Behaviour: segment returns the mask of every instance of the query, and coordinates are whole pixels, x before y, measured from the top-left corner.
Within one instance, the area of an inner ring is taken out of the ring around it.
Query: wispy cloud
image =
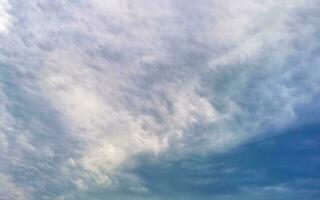
[[[318,2],[296,0],[288,2],[282,1],[229,0],[181,1],[166,0],[160,1],[110,1],[83,0],[79,1],[12,1],[0,1],[0,32],[8,32],[0,35],[0,70],[1,76],[0,115],[2,128],[0,132],[0,171],[8,176],[22,188],[30,188],[31,194],[40,198],[53,198],[69,189],[90,190],[97,187],[118,187],[121,177],[141,189],[140,180],[132,175],[121,174],[121,169],[135,165],[135,156],[149,154],[169,159],[195,153],[224,151],[271,129],[278,130],[287,127],[298,119],[296,108],[309,102],[319,93],[320,72],[318,55],[319,47]],[[48,188],[53,191],[45,193]]]

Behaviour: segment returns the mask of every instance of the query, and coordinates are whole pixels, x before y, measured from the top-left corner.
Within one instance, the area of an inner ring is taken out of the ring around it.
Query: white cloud
[[[8,130],[0,130],[0,148],[4,151],[11,145],[19,145],[18,149],[10,154],[11,159],[19,160],[18,164],[5,165],[0,161],[3,168],[31,164],[25,161],[28,156],[41,160],[47,165],[57,169],[52,176],[59,176],[58,181],[72,182],[81,189],[116,184],[113,178],[123,168],[131,163],[134,156],[145,153],[167,155],[224,150],[262,133],[270,127],[279,129],[285,127],[296,119],[295,106],[310,100],[318,91],[319,74],[318,64],[306,59],[316,47],[313,41],[319,28],[312,18],[302,19],[298,12],[313,12],[312,1],[295,0],[289,4],[283,1],[208,1],[144,1],[62,1],[33,1],[23,2],[12,0],[12,33],[0,37],[1,51],[0,62],[4,64],[1,68],[14,73],[13,85],[18,83],[22,99],[18,99],[13,95],[4,98],[3,102],[10,102],[24,108],[29,106],[45,115],[53,115],[50,119],[20,117],[11,115],[5,104],[0,104],[1,119],[6,115],[11,117],[10,125],[3,125],[11,128],[15,135],[12,143],[7,139],[10,135]],[[41,192],[39,185],[45,188],[46,178],[40,171],[33,186]],[[0,2],[0,16],[7,12],[1,6]],[[59,162],[52,165],[51,161],[60,158]],[[61,145],[70,145],[60,152]],[[303,73],[304,79],[296,79]],[[296,49],[300,45],[304,50]],[[34,131],[42,132],[38,136]],[[39,167],[36,162],[34,168]]]
[[[10,8],[10,5],[7,0],[0,0],[0,34],[3,33],[8,33],[8,30],[10,25],[11,17],[8,13],[8,9]]]

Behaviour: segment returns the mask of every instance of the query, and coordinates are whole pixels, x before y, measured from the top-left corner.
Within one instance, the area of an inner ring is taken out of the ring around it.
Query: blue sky
[[[317,199],[320,194],[319,186],[320,184],[320,174],[319,170],[320,162],[319,152],[320,148],[319,139],[319,123],[314,123],[297,128],[288,130],[275,136],[268,138],[258,138],[233,149],[229,151],[213,155],[199,156],[194,156],[170,162],[165,162],[160,159],[147,160],[141,157],[141,164],[130,172],[137,174],[143,178],[144,184],[149,186],[150,191],[147,195],[128,191],[124,192],[122,190],[110,191],[102,189],[91,193],[81,194],[75,195],[77,199],[192,199],[273,199]]]
[[[136,0],[103,1],[95,0],[29,0],[0,0],[0,200],[97,200],[114,199],[121,200],[204,199],[230,200],[253,199],[316,199],[320,197],[319,157],[320,103],[320,2],[316,0],[237,0]]]

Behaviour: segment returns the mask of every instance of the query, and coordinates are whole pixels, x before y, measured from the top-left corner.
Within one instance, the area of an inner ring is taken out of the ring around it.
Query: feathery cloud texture
[[[70,191],[88,191],[98,188],[126,188],[135,192],[148,192],[148,188],[136,174],[124,172],[124,168],[134,167],[138,161],[134,158],[140,155],[161,156],[164,162],[195,154],[221,152],[261,135],[268,135],[269,130],[276,132],[300,122],[296,110],[311,102],[319,93],[320,76],[319,59],[319,35],[320,5],[318,0],[269,1],[265,0],[206,0],[202,1],[144,0],[131,1],[127,0],[112,1],[84,0],[31,1],[11,0],[0,2],[0,184],[0,197],[10,200],[31,199],[70,199]]]

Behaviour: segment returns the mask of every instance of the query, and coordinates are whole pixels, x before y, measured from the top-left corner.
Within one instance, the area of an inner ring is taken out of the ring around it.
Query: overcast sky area
[[[320,0],[0,0],[0,200],[252,200],[320,200]]]

